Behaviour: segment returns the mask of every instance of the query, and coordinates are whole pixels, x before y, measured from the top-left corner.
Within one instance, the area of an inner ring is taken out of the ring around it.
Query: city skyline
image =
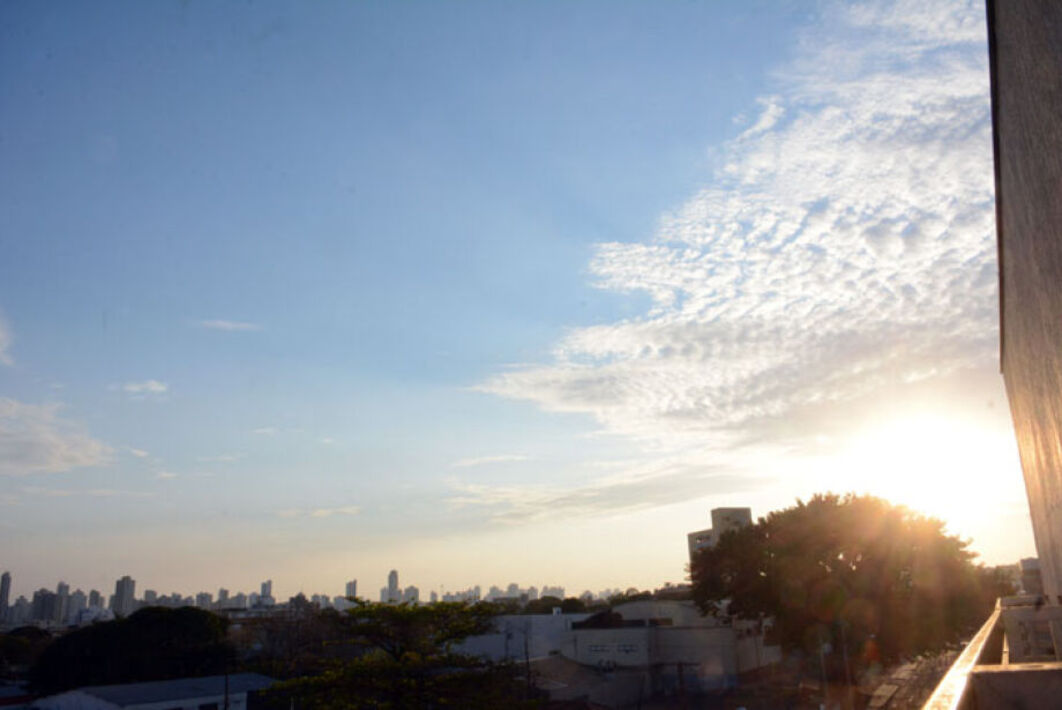
[[[54,591],[46,585],[37,586],[24,592],[12,584],[13,575],[8,570],[0,574],[0,624],[11,621],[6,615],[20,604],[32,604],[34,614],[42,614],[41,620],[54,617],[57,622],[77,623],[77,614],[83,610],[108,611],[120,616],[126,616],[144,606],[190,606],[213,610],[228,610],[266,608],[287,604],[292,598],[301,597],[324,608],[346,609],[342,603],[354,597],[369,601],[374,601],[356,593],[357,580],[348,580],[344,585],[344,594],[299,591],[279,599],[273,596],[273,579],[261,581],[258,592],[217,587],[217,595],[212,591],[188,592],[175,591],[161,592],[146,585],[141,588],[140,596],[136,595],[137,581],[128,574],[114,581],[114,593],[109,595],[95,588],[89,588],[87,592],[77,585],[72,592],[70,583],[62,579],[56,583]],[[524,599],[533,601],[546,596],[606,599],[629,589],[611,588],[567,594],[564,587],[548,584],[523,586],[513,581],[504,586],[476,584],[462,589],[426,589],[422,598],[417,586],[398,587],[398,570],[391,570],[388,575],[388,585],[381,589],[381,603],[434,603],[438,601],[464,601],[468,602]],[[43,611],[35,608],[42,602],[57,605],[53,611]],[[98,614],[85,617],[90,621],[98,620]],[[42,598],[42,594],[53,597],[52,602]],[[77,602],[68,607],[67,599]]]
[[[941,518],[991,565],[1035,555],[1008,407],[998,370],[998,304],[984,7],[980,3],[826,2],[810,7],[765,1],[668,5],[436,3],[298,6],[107,2],[53,9],[19,2],[0,5],[0,100],[5,156],[0,175],[0,537],[19,595],[56,583],[54,569],[104,592],[124,573],[160,589],[256,589],[262,579],[276,579],[276,594],[343,588],[355,569],[366,599],[395,568],[427,593],[489,579],[550,580],[573,591],[684,582],[688,531],[704,529],[712,507],[751,507],[754,519],[823,491],[872,493]]]

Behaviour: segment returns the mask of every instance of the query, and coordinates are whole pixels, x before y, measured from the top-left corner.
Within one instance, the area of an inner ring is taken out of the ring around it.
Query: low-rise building
[[[35,710],[216,710],[224,708],[231,710],[244,710],[247,706],[248,694],[266,689],[275,682],[272,678],[254,673],[238,674],[127,684],[86,687],[39,699],[32,705]]]

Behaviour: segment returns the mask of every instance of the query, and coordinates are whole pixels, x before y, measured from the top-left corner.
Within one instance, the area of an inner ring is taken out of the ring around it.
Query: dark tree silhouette
[[[232,652],[226,641],[227,620],[205,611],[189,607],[174,609],[150,607],[139,610],[127,618],[93,625],[62,636],[44,650],[30,671],[30,683],[35,691],[46,693],[57,692],[81,686],[135,682],[224,673]]]
[[[760,519],[756,524],[723,534],[715,547],[700,551],[691,564],[694,600],[704,612],[754,619],[766,616],[773,618],[773,636],[785,647],[813,651],[827,641],[836,649],[843,648],[856,663],[883,660],[938,649],[960,638],[985,620],[997,595],[1009,591],[996,572],[973,564],[974,553],[967,550],[968,542],[945,533],[943,523],[871,496],[824,494]]]

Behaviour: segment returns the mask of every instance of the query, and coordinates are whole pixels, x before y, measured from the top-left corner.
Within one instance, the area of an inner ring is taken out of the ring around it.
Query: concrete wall
[[[990,2],[997,196],[1001,270],[1002,365],[1024,473],[1045,591],[1055,603],[1062,594],[1062,3],[1051,0],[998,0]]]
[[[610,665],[621,668],[646,667],[651,663],[651,633],[654,629],[647,627],[635,628],[605,629],[585,629],[572,632],[572,642],[563,649],[564,655],[584,665],[599,667]]]
[[[457,652],[480,656],[496,661],[505,660],[523,661],[525,657],[525,639],[527,653],[532,660],[560,652],[568,638],[567,633],[573,622],[585,620],[589,613],[555,615],[503,615],[495,618],[496,633],[470,637],[456,648]]]

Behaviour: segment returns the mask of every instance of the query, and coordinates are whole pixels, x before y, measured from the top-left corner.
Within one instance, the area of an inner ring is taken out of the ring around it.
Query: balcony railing
[[[982,710],[1000,707],[1057,707],[1062,697],[1062,663],[1058,662],[1057,649],[1062,641],[1062,607],[1044,605],[1042,600],[1032,597],[1017,597],[999,600],[995,609],[949,670],[925,705],[923,710]]]

